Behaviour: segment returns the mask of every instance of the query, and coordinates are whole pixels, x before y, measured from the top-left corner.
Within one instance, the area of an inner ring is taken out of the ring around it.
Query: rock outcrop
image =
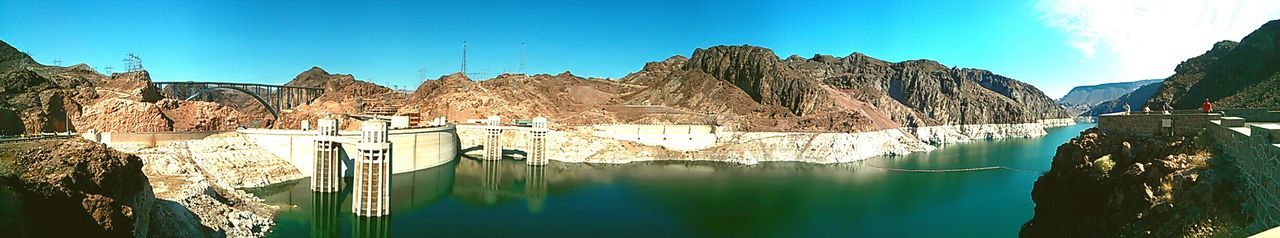
[[[311,67],[284,85],[291,86],[323,88],[325,93],[308,104],[296,106],[291,112],[283,112],[271,127],[281,129],[298,129],[302,120],[312,121],[331,115],[351,115],[362,114],[361,107],[370,108],[381,106],[401,106],[405,103],[406,95],[402,93],[396,92],[392,89],[369,82],[356,80],[354,76],[349,74],[332,74],[318,67]],[[358,123],[342,123],[344,130],[358,130]]]
[[[1082,132],[1080,136],[1058,147],[1050,169],[1036,181],[1031,196],[1036,205],[1034,217],[1023,226],[1020,236],[1028,237],[1235,237],[1247,219],[1241,212],[1235,167],[1193,138],[1131,138],[1100,133],[1095,127]]]
[[[0,223],[0,236],[11,237],[143,237],[150,232],[151,211],[156,201],[147,177],[142,172],[143,163],[138,157],[109,149],[102,145],[77,139],[0,144],[0,194],[0,200],[14,210],[4,210],[0,217],[24,217],[19,223]]]
[[[914,127],[943,125],[1028,123],[1043,119],[1070,117],[1064,111],[1035,87],[984,70],[948,68],[934,61],[920,60],[891,63],[856,53],[844,58],[820,55],[807,59],[796,56],[781,60],[769,49],[752,46],[718,46],[705,49],[699,49],[687,60],[674,57],[664,61],[647,64],[644,69],[620,80],[625,83],[644,85],[653,88],[660,85],[669,94],[680,95],[680,87],[672,87],[672,81],[720,80],[736,87],[756,103],[742,103],[734,93],[711,94],[731,103],[725,106],[727,114],[748,119],[762,119],[777,121],[779,125],[757,125],[748,120],[743,123],[748,130],[813,128],[817,131],[865,131],[903,126]],[[711,77],[690,77],[700,71]],[[752,111],[755,115],[738,113],[734,111]],[[713,85],[707,91],[723,91]],[[723,107],[700,105],[698,109]]]
[[[1240,42],[1224,41],[1216,43],[1210,50],[1203,54],[1180,63],[1175,70],[1175,74],[1169,77],[1155,95],[1145,103],[1154,109],[1162,106],[1164,102],[1170,102],[1173,107],[1180,109],[1198,108],[1204,99],[1209,99],[1221,108],[1280,107],[1280,20],[1272,20],[1243,38]]]
[[[266,204],[260,198],[239,189],[261,187],[285,181],[303,178],[302,174],[286,161],[271,154],[245,138],[232,133],[211,136],[202,140],[167,144],[156,147],[143,148],[121,145],[117,149],[138,155],[145,164],[141,169],[151,180],[155,195],[159,200],[154,217],[158,219],[153,225],[164,229],[153,229],[150,235],[160,237],[260,237],[266,234],[275,222],[271,219],[277,207]]]

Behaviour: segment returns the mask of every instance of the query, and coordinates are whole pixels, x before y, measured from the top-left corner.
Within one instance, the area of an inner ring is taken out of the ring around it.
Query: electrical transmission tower
[[[526,74],[525,69],[525,45],[526,45],[523,41],[521,44],[520,55],[520,59],[519,72],[522,74]]]
[[[461,70],[461,74],[465,75],[467,74],[466,63],[467,59],[467,43],[465,40],[463,43],[462,55]]]
[[[102,68],[104,72],[108,75],[112,74],[114,67],[110,66],[106,66]]]
[[[125,72],[132,72],[139,71],[143,70],[142,60],[137,55],[133,53],[129,53],[123,61],[128,65],[128,70]]]
[[[419,77],[420,82],[425,82],[427,79],[427,71],[425,68],[421,68],[417,70]]]
[[[54,65],[57,66],[62,66],[63,61],[59,59],[55,59],[53,62]]]

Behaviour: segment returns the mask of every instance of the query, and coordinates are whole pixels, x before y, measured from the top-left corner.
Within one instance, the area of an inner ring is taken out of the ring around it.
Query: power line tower
[[[525,71],[525,50],[526,46],[525,42],[521,42],[519,67],[518,69],[522,79],[527,80],[528,78],[527,74]],[[520,84],[519,79],[512,84],[513,90],[518,89]]]
[[[126,58],[123,61],[128,65],[127,72],[132,72],[139,71],[143,70],[142,60],[136,54],[132,53],[128,53]]]
[[[114,67],[110,66],[106,66],[102,68],[104,72],[108,75],[112,74],[112,72],[114,69]]]
[[[417,70],[419,77],[420,82],[425,82],[427,79],[427,71],[425,68],[421,68]]]
[[[463,44],[462,54],[461,71],[462,74],[465,75],[467,74],[466,64],[467,60],[467,41],[464,41]]]
[[[53,62],[54,65],[57,66],[62,66],[63,61],[59,59],[55,59]]]
[[[519,72],[522,74],[526,74],[525,69],[525,45],[526,45],[523,41],[521,44],[520,55],[520,59]]]

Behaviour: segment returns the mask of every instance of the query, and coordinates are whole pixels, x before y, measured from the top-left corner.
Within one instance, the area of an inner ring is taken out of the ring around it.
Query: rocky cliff
[[[1100,84],[1096,85],[1078,86],[1073,88],[1065,95],[1061,98],[1057,100],[1057,103],[1068,109],[1072,115],[1076,115],[1089,110],[1096,105],[1117,99],[1138,89],[1146,85],[1160,83],[1164,79],[1150,79],[1137,81]],[[1145,102],[1145,97],[1141,102]]]
[[[1228,41],[1218,42],[1206,53],[1180,63],[1175,70],[1175,74],[1168,78],[1156,94],[1146,104],[1156,109],[1168,100],[1174,108],[1182,109],[1198,108],[1205,98],[1217,103],[1218,107],[1229,108],[1262,107],[1280,107],[1280,20],[1273,20],[1243,38],[1239,43]]]
[[[4,201],[4,209],[0,209],[0,230],[0,236],[11,237],[144,237],[149,233],[151,210],[156,201],[147,178],[142,171],[143,164],[138,157],[109,149],[103,145],[75,139],[0,144],[0,201]],[[24,219],[7,219],[20,216]]]
[[[150,74],[146,71],[115,73],[109,76],[100,74],[87,65],[81,64],[68,67],[46,66],[31,61],[30,57],[5,43],[0,41],[0,64],[7,67],[0,67],[0,120],[0,135],[10,135],[49,132],[84,131],[92,129],[114,132],[144,132],[202,130],[222,130],[234,128],[245,121],[238,110],[216,103],[163,101],[160,90],[153,86]]]
[[[824,122],[814,126],[828,131],[851,126],[857,131],[885,127],[880,125],[916,127],[938,125],[1027,123],[1041,119],[1069,117],[1064,110],[1033,86],[983,70],[949,68],[934,61],[916,60],[892,63],[856,53],[843,58],[821,55],[806,59],[795,55],[781,60],[769,49],[752,46],[717,46],[696,50],[689,59],[675,58],[649,64],[639,72],[623,77],[622,82],[651,86],[657,83],[711,79],[727,82],[751,98],[754,104],[733,103],[729,108],[740,107],[776,119],[796,118],[795,123],[810,121]],[[701,72],[711,77],[690,77],[690,72]],[[730,101],[736,100],[734,94],[722,93]]]
[[[1229,160],[1213,154],[1204,143],[1194,138],[1140,138],[1100,133],[1095,127],[1057,148],[1050,171],[1044,173],[1035,183],[1031,196],[1036,205],[1034,217],[1023,226],[1020,236],[1031,237],[1238,237],[1241,227],[1248,223],[1240,208],[1237,172]]]

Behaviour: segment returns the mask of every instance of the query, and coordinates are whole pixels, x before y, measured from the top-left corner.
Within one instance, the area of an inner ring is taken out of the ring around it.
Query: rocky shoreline
[[[1240,207],[1239,173],[1230,158],[1217,154],[1202,137],[1178,138],[1129,137],[1121,135],[1108,135],[1094,128],[1081,132],[1080,136],[1059,146],[1050,170],[1037,179],[1031,194],[1036,206],[1033,218],[1024,224],[1020,233],[1021,237],[1241,237],[1241,229],[1249,220]]]
[[[261,199],[240,189],[266,186],[305,177],[290,164],[258,147],[246,138],[233,133],[212,135],[205,139],[144,148],[138,147],[119,146],[115,148],[138,156],[146,163],[142,170],[149,177],[158,201],[155,226],[165,229],[153,229],[152,235],[163,237],[263,237],[274,224],[273,216],[277,208],[267,204]]]

